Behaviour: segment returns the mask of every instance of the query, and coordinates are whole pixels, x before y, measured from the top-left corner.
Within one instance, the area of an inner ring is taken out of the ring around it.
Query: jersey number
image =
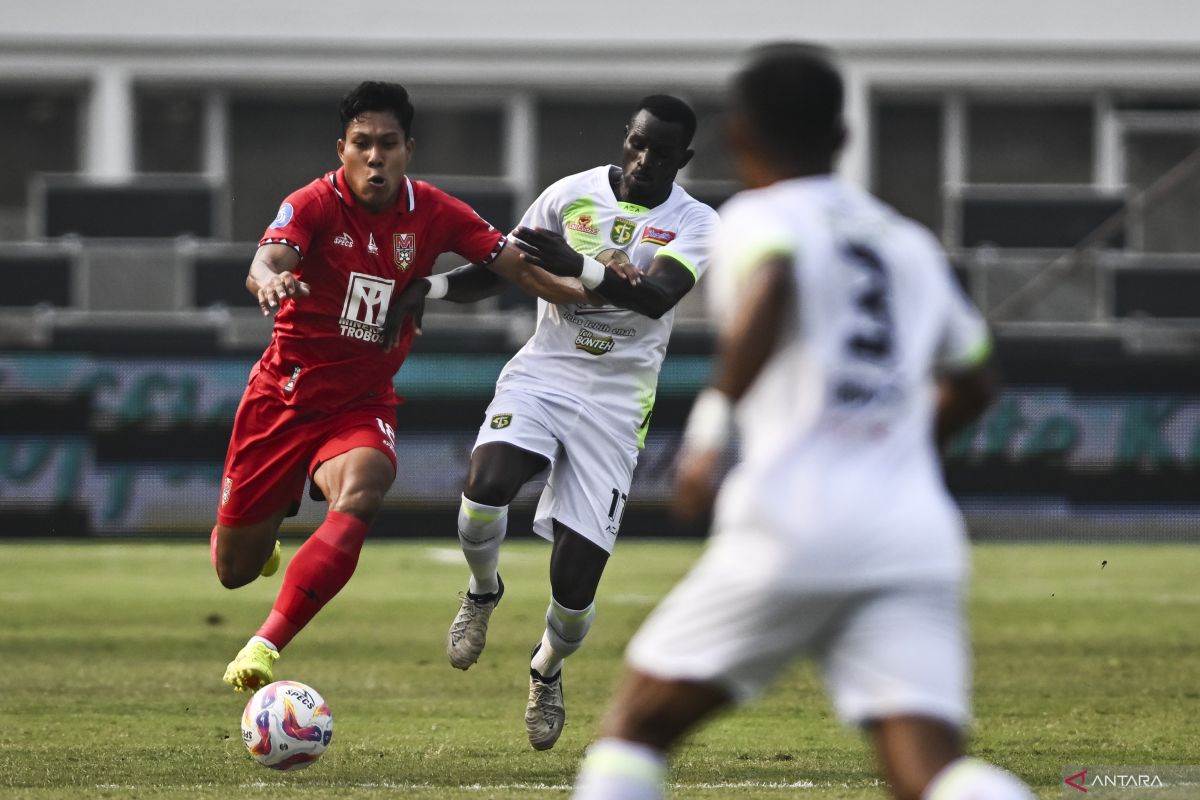
[[[628,497],[626,493],[622,493],[617,488],[612,488],[612,500],[608,514],[608,518],[613,522],[619,525],[624,512]]]
[[[857,242],[846,242],[841,251],[846,260],[859,274],[862,283],[853,296],[855,316],[854,326],[844,345],[847,353],[853,360],[880,367],[890,365],[895,355],[895,335],[889,275],[881,258],[871,247]],[[837,400],[851,404],[868,402],[876,397],[876,388],[860,380],[845,379],[837,383]]]

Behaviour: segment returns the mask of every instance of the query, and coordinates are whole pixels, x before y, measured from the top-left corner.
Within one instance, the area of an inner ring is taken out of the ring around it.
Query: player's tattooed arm
[[[308,284],[298,279],[293,273],[301,258],[300,254],[290,246],[277,243],[270,243],[259,247],[251,263],[245,286],[255,296],[264,316],[279,307],[285,299],[309,296],[310,291]]]
[[[605,302],[635,311],[649,317],[659,318],[673,307],[696,283],[691,273],[679,263],[667,257],[660,257],[655,259],[647,273],[643,276],[632,263],[612,261],[605,267],[592,291]],[[586,281],[584,256],[570,247],[563,237],[553,231],[521,227],[514,232],[516,246],[522,251],[521,258],[527,262],[555,274],[565,276],[580,276]]]

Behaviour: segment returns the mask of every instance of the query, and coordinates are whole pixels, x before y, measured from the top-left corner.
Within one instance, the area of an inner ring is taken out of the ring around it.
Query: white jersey
[[[749,270],[771,252],[786,256],[793,262],[796,313],[756,382],[737,407],[744,459],[723,488],[717,518],[719,528],[775,531],[804,556],[796,562],[810,586],[835,581],[840,585],[920,578],[959,580],[965,572],[962,520],[944,487],[933,437],[936,372],[977,364],[990,348],[986,325],[958,288],[943,252],[931,234],[856,187],[831,176],[789,180],[734,196],[721,210],[722,228],[708,294],[713,314],[722,321],[731,317]]]
[[[634,438],[642,445],[655,397],[658,375],[665,355],[675,312],[673,308],[657,320],[616,306],[558,305],[539,300],[536,332],[503,369],[496,389],[522,388],[562,395],[591,405],[595,411],[611,420],[619,435]],[[523,226],[548,229],[563,235],[575,250],[606,264],[613,261],[630,262],[644,273],[658,256],[672,257],[698,280],[707,267],[712,236],[719,222],[716,213],[675,184],[667,200],[653,209],[616,200],[608,178],[617,167],[602,166],[561,179],[545,190],[520,221]]]

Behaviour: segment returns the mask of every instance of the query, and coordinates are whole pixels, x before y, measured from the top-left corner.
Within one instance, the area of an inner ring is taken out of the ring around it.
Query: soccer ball
[[[243,740],[252,757],[261,764],[276,770],[291,770],[305,768],[317,760],[330,744],[333,732],[333,717],[329,706],[315,690],[304,684],[292,681],[277,681],[259,689],[246,704],[241,723]]]

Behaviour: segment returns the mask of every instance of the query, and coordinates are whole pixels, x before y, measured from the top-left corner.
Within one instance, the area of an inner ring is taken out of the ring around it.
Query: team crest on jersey
[[[493,415],[490,422],[490,428],[498,430],[510,427],[513,415],[508,413]]]
[[[402,271],[407,271],[412,265],[415,258],[415,234],[409,233],[398,233],[393,235],[393,252],[395,265]]]
[[[632,241],[637,224],[633,221],[625,218],[617,217],[613,222],[610,234],[611,241],[619,246],[623,246]]]
[[[568,229],[581,233],[594,236],[599,234],[599,229],[595,224],[595,218],[590,214],[584,213],[572,220],[567,220],[565,224]]]

